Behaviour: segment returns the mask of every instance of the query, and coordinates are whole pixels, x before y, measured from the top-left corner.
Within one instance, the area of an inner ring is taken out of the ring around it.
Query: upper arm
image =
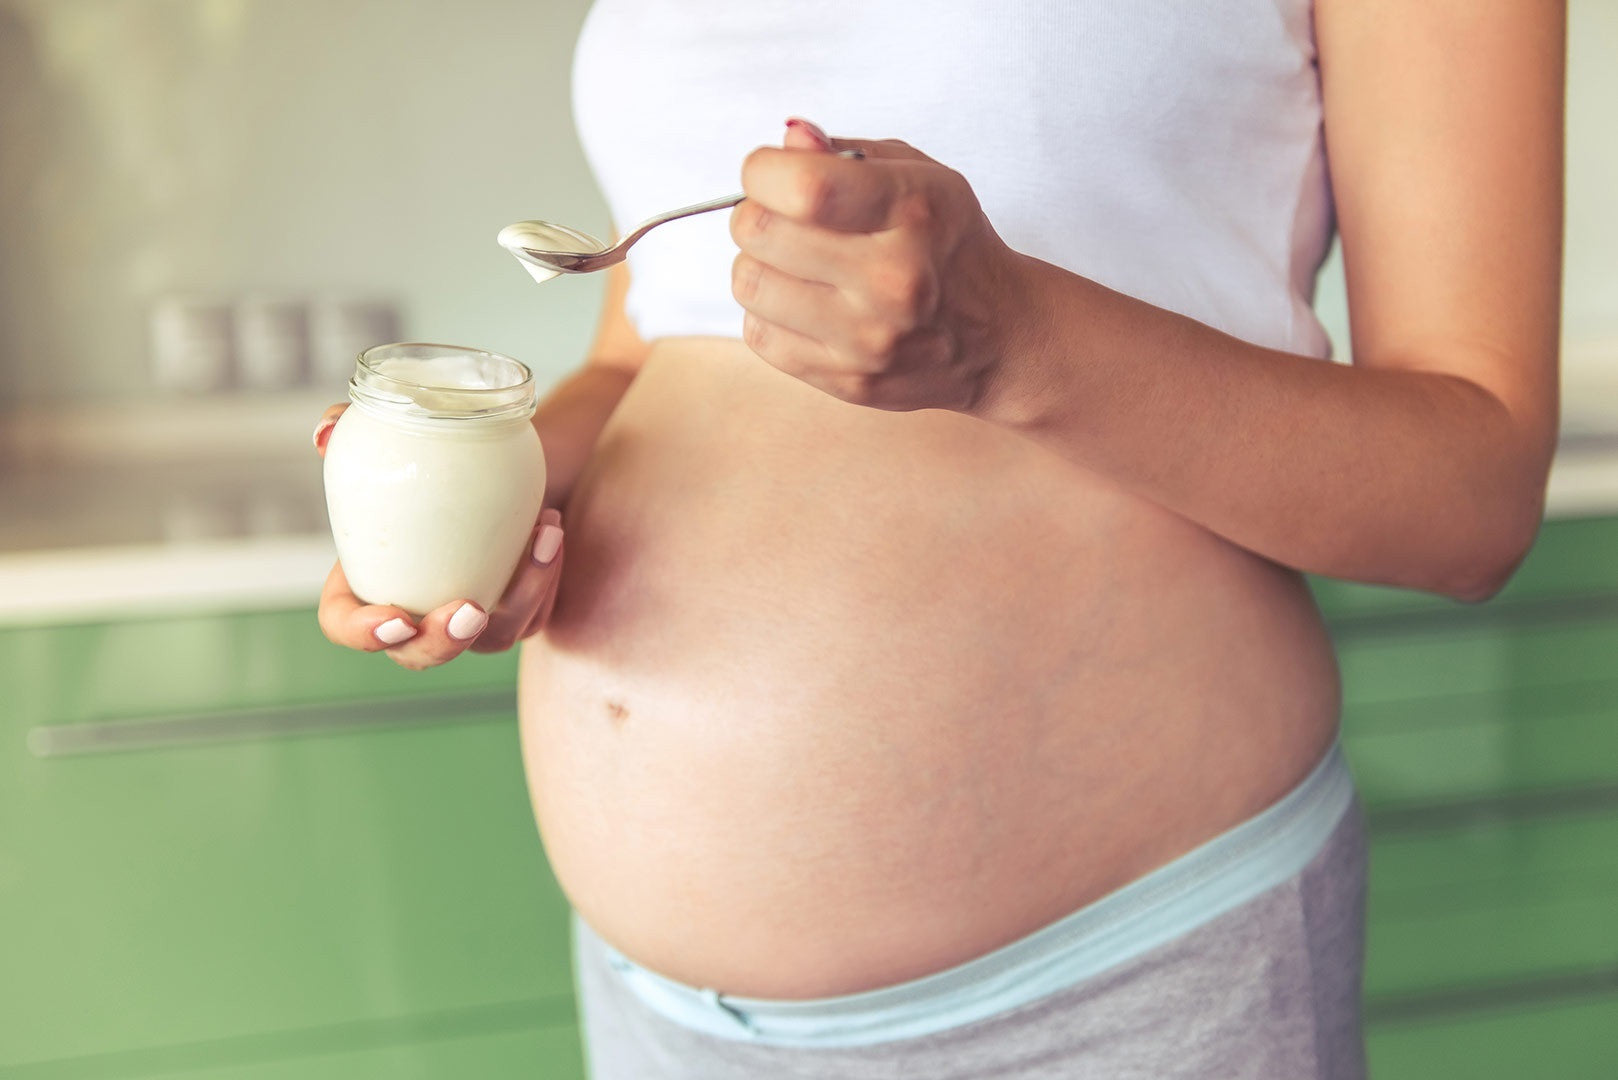
[[[1562,0],[1316,0],[1316,30],[1325,114],[1324,131],[1343,250],[1355,365],[1443,372],[1472,382],[1497,398],[1532,445],[1547,455],[1555,435],[1562,219],[1562,157],[1565,8]]]
[[[625,304],[630,278],[627,262],[621,262],[606,271],[607,279],[605,294],[595,336],[587,355],[586,364],[606,366],[638,371],[649,349],[625,311]]]

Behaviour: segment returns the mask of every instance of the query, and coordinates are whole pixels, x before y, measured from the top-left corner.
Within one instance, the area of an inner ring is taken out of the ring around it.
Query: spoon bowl
[[[589,272],[583,263],[607,250],[609,246],[590,234],[573,228],[539,220],[528,220],[514,223],[503,228],[498,235],[497,242],[516,258],[537,282],[544,282],[562,273],[576,273]]]

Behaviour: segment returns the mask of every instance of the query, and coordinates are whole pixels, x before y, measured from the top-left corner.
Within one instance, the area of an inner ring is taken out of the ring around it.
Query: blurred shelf
[[[331,389],[304,389],[275,392],[225,392],[207,395],[168,395],[99,402],[65,403],[0,413],[0,459],[15,467],[38,469],[70,464],[188,463],[201,459],[256,460],[267,456],[285,457],[308,452],[310,434],[324,408],[347,398],[342,386]]]

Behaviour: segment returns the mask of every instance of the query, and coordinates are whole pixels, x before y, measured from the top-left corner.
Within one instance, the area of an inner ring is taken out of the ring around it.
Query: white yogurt
[[[367,603],[397,605],[417,616],[455,600],[469,599],[492,611],[523,554],[541,508],[545,482],[544,455],[531,421],[536,399],[531,373],[519,362],[494,354],[452,346],[408,344],[376,347],[363,353],[350,386],[353,405],[343,413],[328,439],[324,468],[327,505],[339,559],[353,593]]]
[[[559,225],[538,220],[528,220],[514,223],[503,228],[497,236],[497,242],[515,257],[536,282],[543,283],[557,276],[561,271],[536,263],[520,252],[526,248],[542,251],[575,252],[597,252],[605,250],[606,245],[591,235]]]

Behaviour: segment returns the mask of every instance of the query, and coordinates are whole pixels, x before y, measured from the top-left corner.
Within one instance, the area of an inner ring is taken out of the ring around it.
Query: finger
[[[887,411],[912,411],[923,408],[963,409],[971,405],[975,385],[965,380],[942,380],[927,372],[889,371],[867,378],[845,378],[839,383],[825,385],[821,388],[845,401]]]
[[[807,153],[799,149],[760,147],[748,155],[742,170],[742,188],[748,199],[788,218],[843,232],[876,232],[899,222],[904,216],[904,206],[915,188],[914,162],[899,159],[877,160],[854,160],[823,153]]]
[[[342,403],[328,407],[322,415],[314,430],[313,437],[314,446],[319,454],[323,457],[330,434],[339,418],[348,407],[348,403]]]
[[[799,380],[829,396],[850,404],[865,406],[880,406],[878,397],[884,376],[841,372],[819,369],[808,369],[796,376]]]
[[[520,562],[505,593],[491,615],[489,624],[472,646],[476,652],[499,652],[510,648],[524,633],[535,617],[550,591],[557,575],[562,539],[561,516],[556,509],[547,509],[542,513],[524,557]]]
[[[834,286],[820,282],[808,281],[783,272],[743,253],[734,260],[732,272],[732,293],[744,309],[766,321],[831,344],[846,344],[840,340],[831,340],[840,328],[850,326],[853,322],[847,298]]]
[[[858,150],[860,160],[927,163],[935,165],[939,164],[936,160],[905,142],[897,139],[883,139],[877,140],[840,137],[831,137],[833,151],[841,152]]]
[[[396,606],[366,604],[351,592],[341,565],[333,567],[323,587],[316,618],[327,640],[344,647],[369,652],[380,651],[409,640],[418,633],[416,625],[406,610]]]
[[[826,343],[792,329],[767,321],[748,311],[743,318],[743,341],[758,355],[772,366],[787,374],[802,378],[814,372],[837,370],[840,362]]]
[[[387,650],[388,657],[407,669],[419,670],[447,663],[467,649],[487,625],[488,616],[478,605],[470,601],[453,601],[430,612],[420,620],[418,634],[402,644]]]
[[[898,139],[873,140],[831,137],[818,124],[801,117],[790,117],[785,121],[786,131],[782,145],[788,148],[827,151],[859,150],[865,158],[915,160],[937,163],[931,157]]]
[[[556,604],[561,582],[562,562],[565,555],[564,551],[559,550],[555,562],[555,572],[552,577],[548,591],[533,619],[520,635],[520,639],[525,639],[543,630],[548,624]]]
[[[782,145],[789,148],[828,151],[833,151],[832,140],[819,125],[800,117],[790,117],[785,121],[786,131]]]
[[[784,272],[805,280],[844,286],[859,280],[864,267],[872,257],[871,242],[879,237],[836,231],[797,221],[770,210],[758,202],[749,200],[737,205],[730,218],[730,235],[740,250]]]
[[[966,405],[967,397],[964,392],[951,396],[952,387],[941,388],[932,381],[905,374],[881,373],[872,374],[817,370],[810,370],[796,377],[810,386],[845,403],[887,411],[906,412],[924,408],[954,407],[957,400]]]

